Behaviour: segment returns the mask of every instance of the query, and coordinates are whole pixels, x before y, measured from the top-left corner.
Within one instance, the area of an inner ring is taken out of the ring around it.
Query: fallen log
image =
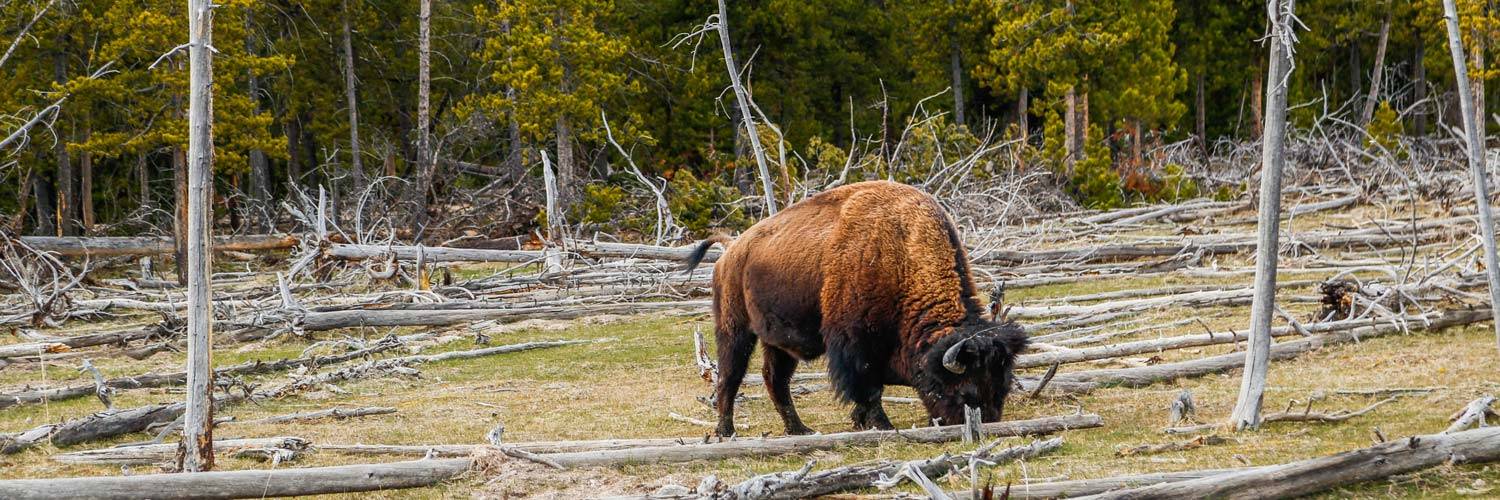
[[[167,499],[222,499],[280,497],[385,490],[428,486],[453,478],[470,470],[472,463],[471,459],[440,459],[411,461],[381,464],[363,464],[327,467],[207,472],[184,474],[157,474],[126,476],[10,480],[0,481],[0,498],[45,500],[82,498],[127,500],[140,498]]]
[[[759,439],[732,440],[714,443],[547,454],[543,456],[565,467],[598,466],[644,463],[679,463],[700,460],[715,460],[739,457],[777,455],[827,449],[842,446],[870,445],[891,440],[918,442],[944,442],[960,440],[964,425],[945,426],[898,430],[879,430]],[[1041,418],[1028,420],[990,423],[981,425],[984,435],[995,437],[1050,434],[1067,430],[1102,426],[1102,419],[1097,415],[1088,414]]]
[[[590,441],[547,441],[507,443],[506,447],[537,454],[567,466],[609,465],[643,462],[672,463],[693,460],[790,453],[802,450],[815,450],[847,445],[867,445],[889,440],[908,440],[918,442],[938,442],[960,440],[963,425],[953,425],[890,431],[864,431],[805,436],[791,436],[706,442],[704,437],[596,440]],[[1095,414],[1039,418],[1028,420],[982,424],[984,435],[995,437],[1048,434],[1068,430],[1102,426],[1102,419]],[[470,456],[488,445],[409,445],[319,444],[314,447],[319,451],[345,454],[460,457]]]
[[[20,452],[50,440],[54,445],[63,446],[130,433],[143,431],[152,424],[171,422],[183,414],[186,408],[185,403],[170,403],[138,407],[119,411],[111,410],[57,424],[47,424],[22,432],[0,435],[0,454],[11,454]],[[0,498],[8,498],[1,493]]]
[[[914,467],[930,479],[937,479],[955,470],[961,470],[977,460],[996,465],[1037,456],[1060,448],[1063,441],[1061,436],[1044,441],[1034,441],[1029,444],[993,451],[998,441],[973,452],[952,456],[945,454],[930,459],[907,462],[885,460],[873,464],[844,466],[814,473],[810,470],[814,462],[809,462],[802,470],[759,475],[717,492],[697,491],[697,498],[708,497],[727,500],[758,500],[811,498],[848,490],[868,487],[880,480],[897,476],[906,467]]]
[[[1130,475],[1105,478],[1014,484],[1009,489],[1009,499],[1041,499],[1068,498],[1101,493],[1114,490],[1139,487],[1165,483],[1179,482],[1208,477],[1214,477],[1256,469],[1261,467],[1245,468],[1212,469]],[[961,491],[950,494],[956,500],[975,500],[969,491]],[[997,490],[1003,490],[1004,486],[996,486]]]
[[[62,352],[66,350],[103,345],[120,344],[142,339],[180,336],[174,326],[159,324],[145,327],[94,333],[66,337],[54,338],[44,341],[13,344],[0,348],[0,359],[8,357],[34,356],[42,352]]]
[[[66,237],[22,236],[21,241],[34,249],[69,257],[146,256],[170,254],[176,251],[171,237]],[[213,240],[212,249],[216,251],[233,251],[242,252],[287,249],[297,247],[298,239],[291,235],[216,236]]]
[[[215,370],[215,377],[231,377],[269,373],[301,367],[316,367],[330,365],[361,358],[392,349],[401,345],[394,337],[388,337],[372,346],[337,355],[310,356],[266,362],[257,360]],[[81,384],[68,387],[32,390],[0,395],[0,409],[19,405],[40,403],[46,401],[57,401],[89,396],[95,393],[96,384]],[[137,376],[113,378],[104,382],[105,386],[116,389],[132,389],[158,387],[185,384],[186,372],[179,371],[161,374],[146,374]]]
[[[1133,368],[1093,370],[1058,374],[1054,381],[1077,383],[1139,387],[1161,382],[1225,371],[1242,367],[1244,363],[1244,353],[1228,353],[1221,355],[1186,361]],[[1403,331],[1402,325],[1378,324],[1329,333],[1271,346],[1271,359],[1278,360],[1290,359],[1323,346],[1357,341]],[[1463,309],[1447,311],[1433,318],[1425,324],[1418,323],[1410,325],[1411,329],[1435,330],[1452,326],[1468,324],[1489,320],[1491,316],[1489,309]]]
[[[324,410],[288,414],[250,420],[232,420],[218,425],[248,425],[273,424],[319,420],[326,418],[341,420],[358,417],[397,413],[397,409],[392,407],[363,407],[348,409],[336,408]]]
[[[419,308],[415,306],[405,306],[398,308],[353,308],[325,311],[308,311],[301,317],[300,327],[308,331],[317,331],[357,327],[418,326],[443,326],[487,320],[512,322],[530,319],[571,319],[587,316],[609,314],[626,314],[677,309],[708,310],[709,300],[672,302],[645,302],[589,305],[580,304],[574,305],[527,307],[496,307],[482,308],[472,304],[465,308],[455,306]]]
[[[1192,498],[1269,499],[1298,497],[1338,487],[1412,472],[1444,464],[1485,463],[1500,460],[1500,428],[1491,427],[1453,433],[1417,436],[1381,443],[1371,447],[1328,456],[1191,480],[1104,493],[1086,498],[1097,499]]]
[[[148,465],[169,463],[175,460],[179,445],[175,443],[162,443],[86,450],[52,455],[50,459],[61,463],[99,465]],[[299,451],[307,449],[310,443],[304,439],[296,437],[272,437],[270,438],[228,439],[214,441],[214,449],[217,454],[224,456],[230,456],[244,449],[267,448],[279,448]]]

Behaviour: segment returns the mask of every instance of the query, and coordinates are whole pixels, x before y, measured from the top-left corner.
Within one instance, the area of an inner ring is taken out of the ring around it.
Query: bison
[[[853,405],[851,417],[857,429],[893,429],[880,401],[885,385],[913,386],[931,418],[950,424],[964,421],[965,406],[978,408],[984,422],[998,421],[1013,381],[1014,357],[1028,345],[1024,331],[1013,322],[996,320],[977,300],[966,251],[951,220],[933,197],[913,187],[883,180],[846,185],[817,194],[757,223],[735,240],[719,235],[701,242],[690,255],[689,272],[716,242],[728,246],[713,272],[713,310],[720,376],[716,388],[719,436],[733,435],[733,405],[757,341],[762,345],[764,381],[788,434],[811,434],[794,409],[789,384],[798,363],[828,355],[828,373],[838,398]]]

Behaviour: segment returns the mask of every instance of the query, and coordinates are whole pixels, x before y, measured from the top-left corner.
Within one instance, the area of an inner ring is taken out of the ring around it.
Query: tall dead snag
[[[345,77],[345,96],[347,101],[350,130],[350,138],[351,160],[350,169],[354,195],[356,200],[361,196],[366,184],[362,164],[359,133],[359,117],[357,108],[356,81],[352,48],[351,14],[348,0],[344,0],[343,5],[342,32],[343,58]]]
[[[1262,138],[1262,162],[1259,204],[1258,238],[1256,256],[1255,292],[1252,301],[1250,333],[1240,393],[1231,421],[1236,429],[1256,428],[1260,423],[1262,402],[1269,365],[1271,342],[1271,321],[1274,315],[1278,254],[1281,183],[1284,160],[1285,117],[1286,111],[1287,81],[1292,69],[1294,8],[1293,0],[1267,0],[1267,11],[1270,28],[1270,78],[1266,87],[1265,129]]]
[[[213,159],[212,102],[212,12],[209,0],[189,0],[190,58],[190,77],[187,218],[187,277],[188,325],[187,403],[183,427],[181,471],[196,472],[211,469],[213,465],[212,430],[212,378],[211,363],[212,323],[210,291],[210,238],[211,224],[210,207]]]
[[[410,216],[415,226],[419,228],[426,224],[426,197],[430,188],[435,164],[431,151],[429,131],[430,125],[429,103],[430,99],[430,30],[431,0],[420,0],[419,27],[418,81],[417,120],[417,175],[412,195],[407,198],[413,204]]]
[[[755,125],[748,92],[740,80],[739,69],[734,60],[729,31],[726,0],[718,0],[718,12],[716,25],[731,85],[734,91],[743,122],[756,160],[764,192],[767,214],[774,214],[777,210],[772,181],[762,145]]]
[[[1476,114],[1483,114],[1483,110],[1476,110],[1473,95],[1470,90],[1470,85],[1454,0],[1443,0],[1450,48],[1452,56],[1466,137],[1468,145],[1468,158],[1484,247],[1486,268],[1490,291],[1492,311],[1496,313],[1498,319],[1494,323],[1497,339],[1497,347],[1500,347],[1500,270],[1497,266],[1495,232],[1488,195],[1488,181],[1485,167],[1483,123],[1476,121]]]
[[[1374,68],[1371,79],[1371,85],[1361,112],[1359,124],[1363,127],[1368,127],[1372,119],[1379,100],[1384,72],[1385,60],[1388,46],[1393,7],[1387,2],[1385,17],[1381,27],[1374,64]]]

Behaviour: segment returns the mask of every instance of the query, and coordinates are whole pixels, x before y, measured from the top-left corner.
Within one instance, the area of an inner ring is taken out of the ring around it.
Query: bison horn
[[[942,364],[946,369],[955,374],[965,374],[966,368],[962,363],[958,361],[958,357],[968,339],[964,339],[956,343],[945,351],[942,360]]]

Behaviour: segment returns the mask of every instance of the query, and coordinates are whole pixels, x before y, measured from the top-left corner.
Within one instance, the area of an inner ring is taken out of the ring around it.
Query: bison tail
[[[714,234],[701,242],[695,247],[689,257],[686,273],[690,273],[703,261],[712,245],[718,243],[726,246],[733,240],[726,235],[720,234]]]

